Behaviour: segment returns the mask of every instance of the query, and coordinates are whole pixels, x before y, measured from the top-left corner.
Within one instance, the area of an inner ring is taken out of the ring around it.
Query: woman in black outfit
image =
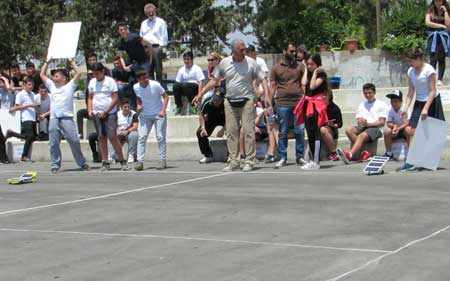
[[[301,124],[304,121],[307,134],[310,153],[310,161],[301,167],[303,170],[316,170],[320,169],[320,138],[321,140],[320,129],[321,126],[328,123],[327,110],[327,105],[325,104],[323,96],[327,93],[329,89],[327,79],[327,75],[321,67],[322,63],[321,58],[319,54],[310,55],[306,60],[306,66],[307,70],[304,74],[302,80],[302,85],[305,95],[301,98],[294,111],[298,118],[296,122]]]

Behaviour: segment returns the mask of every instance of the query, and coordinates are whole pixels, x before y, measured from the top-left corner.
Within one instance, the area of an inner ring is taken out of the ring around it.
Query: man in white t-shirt
[[[128,143],[128,163],[135,162],[137,158],[137,144],[139,135],[137,131],[138,125],[138,116],[135,111],[131,110],[130,103],[129,99],[125,99],[121,101],[120,109],[117,115],[118,124],[117,129],[117,133],[119,140],[121,144]]]
[[[95,63],[91,68],[93,72],[94,78],[90,80],[88,88],[89,92],[88,105],[88,115],[93,118],[100,145],[100,150],[102,157],[102,166],[101,171],[106,171],[110,170],[110,164],[108,160],[108,147],[107,140],[109,139],[120,162],[122,171],[128,170],[127,163],[123,156],[122,147],[116,133],[117,127],[117,105],[119,97],[117,85],[113,78],[105,75],[105,67],[100,63]]]
[[[33,162],[30,158],[30,152],[31,146],[34,141],[36,137],[36,108],[38,105],[35,100],[35,95],[32,91],[34,84],[34,80],[31,78],[25,78],[23,82],[23,90],[17,93],[15,100],[15,105],[8,110],[11,112],[20,111],[21,117],[21,133],[14,132],[8,129],[5,139],[12,137],[14,137],[25,140],[25,142],[21,159],[22,162]]]
[[[43,83],[38,86],[38,93],[35,97],[36,103],[39,104],[37,111],[37,116],[39,132],[38,137],[39,141],[48,141],[49,139],[48,131],[50,115],[50,107],[51,103],[47,88]],[[41,78],[38,79],[41,80]]]
[[[346,133],[352,145],[350,151],[347,151],[341,148],[338,148],[338,153],[341,160],[347,164],[351,161],[359,160],[360,161],[367,161],[372,155],[367,151],[363,151],[361,154],[360,159],[355,159],[355,155],[360,151],[364,143],[371,142],[376,142],[382,135],[382,128],[385,126],[387,114],[387,107],[385,103],[375,99],[376,90],[374,84],[370,83],[363,84],[363,93],[367,101],[361,103],[358,107],[356,115],[357,126],[351,127],[346,129]]]
[[[40,78],[50,92],[50,105],[49,143],[51,162],[51,171],[54,173],[58,172],[61,166],[61,154],[60,143],[63,136],[69,144],[73,155],[78,166],[85,170],[90,170],[82,153],[75,123],[73,119],[73,93],[77,90],[77,85],[81,77],[80,73],[77,66],[73,60],[70,60],[71,66],[75,73],[74,78],[67,83],[68,75],[65,69],[56,69],[51,71],[52,79],[48,78],[46,75],[48,64],[50,62],[45,62],[40,73]]]
[[[193,64],[193,52],[186,52],[183,56],[184,66],[179,69],[176,78],[176,82],[173,88],[175,103],[176,104],[175,113],[177,115],[181,113],[182,103],[182,96],[187,96],[189,103],[189,107],[190,113],[194,114],[198,113],[197,112],[196,108],[190,106],[194,97],[200,93],[202,89],[202,82],[205,78],[204,74],[201,68],[197,65]]]
[[[167,125],[166,110],[169,99],[167,94],[159,82],[155,81],[149,79],[149,74],[145,69],[141,68],[136,71],[136,75],[138,82],[133,87],[137,97],[137,109],[140,114],[139,119],[138,131],[139,137],[137,151],[137,162],[135,166],[135,170],[139,171],[143,170],[143,164],[145,157],[146,144],[148,136],[153,126],[155,126],[156,136],[158,144],[160,161],[156,169],[161,170],[167,168],[166,155],[166,131]]]

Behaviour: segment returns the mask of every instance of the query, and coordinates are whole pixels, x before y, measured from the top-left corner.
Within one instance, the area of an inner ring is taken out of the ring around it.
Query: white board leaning
[[[408,156],[406,162],[415,166],[425,168],[432,170],[437,170],[440,160],[446,146],[449,127],[448,123],[444,121],[429,117],[424,120],[419,120]]]
[[[51,58],[56,59],[64,59],[71,58],[75,57],[77,50],[81,26],[81,22],[59,22],[53,24],[53,27],[50,40],[47,57],[47,61]]]
[[[6,135],[7,130],[10,129],[16,132],[21,132],[21,125],[20,112],[18,111],[11,113],[6,109],[0,109],[0,122],[3,135]]]

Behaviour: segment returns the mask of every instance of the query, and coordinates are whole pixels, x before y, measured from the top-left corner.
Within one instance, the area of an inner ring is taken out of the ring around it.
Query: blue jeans
[[[304,124],[295,125],[297,118],[293,112],[294,107],[278,106],[276,112],[278,118],[279,124],[279,135],[278,150],[279,158],[286,160],[287,158],[288,137],[289,127],[294,124],[294,129],[296,141],[296,159],[301,159],[304,155]]]
[[[144,162],[145,156],[146,147],[147,139],[151,130],[153,126],[155,126],[156,138],[158,143],[159,153],[160,160],[166,160],[166,139],[167,119],[166,117],[162,118],[154,115],[150,116],[146,116],[142,114],[139,116],[138,135],[139,135],[137,147],[137,160],[140,162]]]

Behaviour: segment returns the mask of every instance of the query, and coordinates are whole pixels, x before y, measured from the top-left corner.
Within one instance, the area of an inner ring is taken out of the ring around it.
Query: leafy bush
[[[383,43],[382,48],[389,51],[393,54],[397,56],[401,56],[405,54],[406,50],[413,47],[419,47],[423,48],[425,43],[425,38],[421,36],[413,35],[401,35],[397,37],[392,35],[385,37]]]
[[[414,47],[424,47],[427,34],[427,28],[424,21],[425,13],[427,6],[427,0],[399,0],[397,1],[393,1],[390,5],[386,7],[382,16],[383,30],[384,38],[382,44],[382,48],[390,51],[394,54],[400,56],[409,48]]]

